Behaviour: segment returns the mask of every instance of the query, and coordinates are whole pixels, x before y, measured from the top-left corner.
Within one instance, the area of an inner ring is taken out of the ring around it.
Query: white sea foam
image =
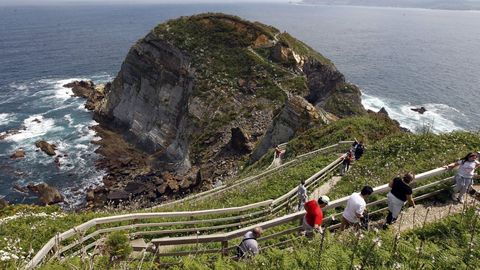
[[[10,82],[9,87],[13,88],[17,90],[24,91],[29,89],[30,88],[26,85],[28,84],[23,83],[19,83],[13,82],[15,83],[11,83]]]
[[[45,118],[39,114],[37,115],[33,115],[24,120],[23,123],[25,129],[20,130],[18,134],[13,134],[5,139],[11,141],[19,142],[33,138],[39,137],[44,135],[48,132],[53,131],[57,131],[63,129],[62,127],[56,127],[53,119],[49,118]]]
[[[8,113],[0,113],[0,126],[2,125],[6,125],[10,122],[14,120],[15,120],[15,118],[14,114]]]
[[[69,127],[72,127],[73,123],[74,122],[72,117],[71,114],[66,114],[64,117],[64,118],[68,123]]]
[[[464,116],[460,111],[445,104],[435,104],[431,103],[423,104],[401,104],[395,101],[377,97],[363,93],[362,96],[362,102],[365,108],[375,111],[377,111],[384,107],[388,113],[390,117],[400,122],[401,126],[405,127],[412,131],[418,131],[427,128],[431,128],[432,131],[437,133],[453,131],[454,130],[459,130],[463,129],[454,123],[453,119]],[[423,105],[427,110],[424,114],[420,114],[411,110],[413,108],[422,107]]]

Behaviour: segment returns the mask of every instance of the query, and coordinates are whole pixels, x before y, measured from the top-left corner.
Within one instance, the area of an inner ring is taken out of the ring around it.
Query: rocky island
[[[318,127],[343,117],[367,114],[361,103],[360,92],[355,85],[348,83],[331,61],[287,33],[261,23],[246,21],[234,16],[208,13],[189,17],[182,17],[159,25],[133,46],[128,53],[116,78],[105,86],[96,86],[89,82],[76,82],[65,86],[72,87],[75,95],[87,98],[86,108],[94,111],[94,118],[101,124],[95,128],[101,138],[99,151],[105,158],[97,163],[99,167],[106,168],[108,173],[104,178],[105,187],[95,189],[89,192],[87,199],[99,205],[106,200],[127,200],[141,196],[149,201],[164,200],[172,196],[179,196],[194,189],[209,189],[215,180],[233,176],[238,172],[241,161],[257,160],[276,144],[282,143],[313,127]]]

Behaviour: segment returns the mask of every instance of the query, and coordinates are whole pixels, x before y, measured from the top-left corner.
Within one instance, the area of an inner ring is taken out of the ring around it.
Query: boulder
[[[114,190],[116,191],[112,191],[107,195],[107,199],[110,200],[129,200],[130,198],[130,194],[128,192],[120,190]]]
[[[49,185],[45,183],[42,183],[35,185],[31,183],[27,185],[27,187],[30,191],[38,195],[40,204],[43,205],[48,205],[62,202],[64,201],[64,197],[56,188]]]
[[[133,195],[137,195],[142,193],[146,191],[147,189],[146,185],[142,183],[136,182],[129,182],[126,186],[124,190],[126,190],[124,191]]]
[[[95,197],[95,193],[93,189],[89,190],[88,190],[86,194],[86,201],[89,202],[94,201]]]
[[[56,145],[52,144],[49,143],[43,140],[42,140],[35,142],[35,146],[39,148],[44,152],[49,155],[52,156],[56,155],[55,150],[57,149]]]
[[[383,106],[378,112],[379,114],[383,114],[387,116],[389,115],[385,108]]]
[[[24,158],[25,156],[25,151],[23,149],[19,149],[15,151],[16,152],[9,157],[12,159]]]

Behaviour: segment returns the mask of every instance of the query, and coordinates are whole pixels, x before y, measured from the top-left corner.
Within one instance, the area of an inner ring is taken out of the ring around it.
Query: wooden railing
[[[32,269],[42,262],[47,255],[53,253],[52,259],[63,256],[70,250],[74,256],[82,250],[87,250],[98,244],[97,238],[101,235],[115,231],[133,231],[130,236],[163,235],[175,236],[180,234],[205,232],[211,233],[245,226],[272,218],[284,211],[289,212],[290,204],[295,200],[296,187],[275,200],[268,200],[238,207],[180,212],[139,213],[97,218],[91,220],[75,227],[65,232],[52,237],[27,265],[25,269]],[[239,186],[250,182],[276,171],[281,168],[275,168],[255,176],[244,179],[229,186],[221,187],[182,200],[183,202],[190,200],[203,199],[213,195]],[[305,181],[307,186],[313,188],[319,185],[322,180],[326,179],[331,172],[341,164],[342,157],[340,157]],[[335,149],[339,150],[342,145],[351,143],[351,141],[343,141],[336,144],[302,155],[288,163],[283,164],[283,166],[326,150]],[[147,219],[160,219],[150,223],[139,222]],[[144,228],[150,229],[161,228],[161,230],[137,230]],[[196,219],[196,217],[205,217],[205,219]],[[129,221],[131,224],[122,224]],[[66,240],[71,242],[65,244]],[[177,219],[172,222],[172,218]],[[101,226],[109,226],[104,228]]]
[[[230,245],[232,241],[237,240],[238,243],[239,238],[256,227],[261,227],[267,232],[271,229],[281,226],[285,226],[293,221],[299,221],[305,214],[305,210],[294,213],[255,224],[233,231],[219,234],[163,238],[159,238],[151,240],[150,251],[158,251],[161,246],[195,245],[197,249],[187,251],[171,252],[154,252],[157,257],[172,256],[180,256],[192,254],[207,253],[220,253],[228,256],[228,252],[235,248],[235,245]],[[445,183],[449,188],[453,182],[453,177],[449,177],[412,189],[415,193],[436,187],[437,189],[416,197],[416,201],[422,200],[438,194],[445,189]],[[439,168],[423,173],[417,175],[415,182],[417,185],[426,179],[441,175],[447,170],[444,168]],[[260,238],[259,241],[263,241],[284,235],[298,232],[303,228],[293,225],[291,227]],[[350,196],[347,196],[333,201],[323,209],[325,211],[346,205]],[[217,243],[220,248],[208,249],[198,249],[198,244],[200,243],[208,243],[210,244]],[[390,190],[387,184],[374,188],[374,194],[384,193]],[[367,204],[367,208],[387,203],[386,198],[383,198]],[[386,210],[386,208],[382,208],[369,213],[374,214]],[[332,216],[324,219],[325,223],[332,221]],[[328,226],[332,229],[338,227],[339,224]],[[333,217],[340,217],[341,213],[336,213]]]

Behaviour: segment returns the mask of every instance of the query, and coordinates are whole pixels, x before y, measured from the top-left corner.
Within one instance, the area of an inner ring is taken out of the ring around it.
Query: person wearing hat
[[[311,200],[305,203],[304,206],[306,213],[303,219],[303,227],[305,231],[307,236],[311,236],[314,231],[318,232],[323,233],[321,226],[323,222],[323,213],[322,208],[328,205],[329,201],[330,201],[329,197],[325,196],[321,196],[318,200]]]

